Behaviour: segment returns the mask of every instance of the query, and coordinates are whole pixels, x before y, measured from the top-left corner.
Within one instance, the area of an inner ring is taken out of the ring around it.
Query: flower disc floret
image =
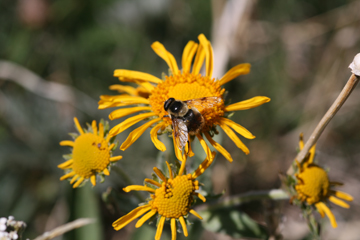
[[[108,149],[108,144],[105,139],[99,136],[92,133],[86,133],[76,138],[74,142],[73,153],[73,159],[77,159],[73,163],[72,167],[74,171],[80,176],[87,178],[91,177],[95,172],[97,173],[101,172],[109,165],[110,161],[110,153]]]
[[[185,216],[189,211],[193,200],[192,196],[197,188],[196,181],[194,182],[190,174],[187,175],[177,176],[173,179],[168,179],[168,181],[162,183],[161,187],[156,190],[154,199],[152,203],[152,208],[157,210],[159,214],[168,218],[178,218],[181,216]]]
[[[221,87],[238,76],[250,73],[250,64],[240,64],[231,68],[221,79],[216,79],[212,76],[213,68],[213,52],[211,44],[202,33],[198,36],[199,44],[191,41],[185,46],[182,57],[182,69],[180,70],[174,57],[160,42],[154,42],[151,46],[156,54],[166,62],[170,69],[170,73],[163,80],[153,75],[141,72],[122,69],[115,70],[114,75],[122,82],[129,82],[137,84],[145,90],[145,96],[132,87],[120,85],[114,85],[109,88],[124,94],[114,96],[100,95],[99,110],[111,107],[123,107],[112,112],[109,116],[110,120],[118,119],[132,114],[139,113],[136,115],[128,118],[111,129],[110,134],[114,137],[144,119],[148,122],[132,131],[120,147],[121,150],[125,150],[135,142],[149,127],[154,127],[150,132],[152,143],[161,151],[165,151],[166,147],[158,138],[158,134],[166,132],[172,127],[172,120],[166,115],[170,114],[164,110],[164,103],[170,98],[182,101],[193,100],[210,97],[221,100],[216,102],[212,107],[200,106],[196,107],[204,119],[203,127],[195,134],[207,155],[211,154],[210,148],[202,137],[205,136],[209,143],[229,161],[233,161],[229,152],[212,139],[213,133],[217,133],[216,127],[219,126],[244,153],[249,154],[249,150],[236,134],[237,133],[248,139],[256,138],[247,129],[227,118],[226,113],[235,111],[251,109],[270,101],[268,97],[259,96],[229,105],[225,106],[224,101],[224,95],[225,89]],[[178,159],[184,161],[182,150],[175,146],[175,152]],[[184,149],[188,156],[192,156],[191,145]],[[205,62],[205,74],[201,74],[200,70]],[[194,136],[186,138],[192,140]]]
[[[176,221],[179,221],[182,227],[185,236],[189,236],[186,225],[186,219],[189,213],[201,219],[201,216],[191,208],[195,195],[204,202],[206,201],[205,197],[195,191],[199,190],[199,182],[195,179],[199,176],[210,166],[216,154],[213,151],[210,156],[206,158],[192,174],[183,175],[184,170],[185,168],[186,160],[182,162],[182,163],[177,176],[174,176],[173,172],[168,162],[166,162],[169,173],[168,179],[156,166],[153,170],[161,181],[157,181],[150,179],[145,179],[145,185],[130,185],[123,189],[126,193],[134,190],[139,191],[146,191],[151,193],[150,198],[146,204],[143,204],[117,220],[113,224],[114,230],[120,230],[136,218],[141,217],[137,222],[135,226],[137,228],[142,226],[142,224],[155,215],[158,215],[159,219],[155,239],[160,240],[165,220],[170,219],[172,236],[172,240],[176,240]]]
[[[342,185],[342,183],[334,182],[329,181],[328,175],[326,171],[322,168],[313,162],[315,154],[315,150],[316,146],[314,145],[310,150],[307,156],[301,165],[298,161],[297,163],[299,172],[295,176],[297,180],[295,187],[297,193],[296,197],[301,201],[311,205],[315,206],[318,211],[323,218],[326,214],[330,220],[332,227],[336,228],[337,225],[335,217],[329,208],[326,204],[328,199],[331,202],[344,208],[349,208],[350,206],[342,200],[353,201],[353,197],[348,194],[332,189],[332,187],[338,185]],[[300,138],[300,143],[299,141],[300,151],[304,146],[303,137],[301,133]]]
[[[69,146],[73,148],[71,159],[57,166],[67,171],[67,173],[59,179],[62,180],[72,178],[70,182],[72,185],[76,180],[76,183],[72,186],[75,188],[79,186],[84,180],[89,179],[94,186],[96,185],[96,174],[100,173],[106,175],[110,174],[108,167],[110,167],[110,163],[120,160],[123,156],[112,157],[112,150],[116,144],[110,143],[110,135],[104,136],[104,127],[102,123],[99,124],[99,130],[98,130],[95,119],[92,123],[90,131],[83,130],[78,122],[77,118],[73,118],[77,129],[80,134],[75,139],[75,141],[68,141],[68,140],[60,142],[60,146]]]

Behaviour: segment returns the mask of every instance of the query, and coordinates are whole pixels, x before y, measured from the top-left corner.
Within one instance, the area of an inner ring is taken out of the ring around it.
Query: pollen
[[[87,133],[82,135],[81,135],[75,140],[74,144],[73,155],[73,159],[76,159],[73,164],[73,171],[78,175],[85,178],[88,178],[94,174],[94,172],[100,172],[104,170],[108,166],[110,162],[110,154],[108,148],[108,144],[105,139],[92,133]]]
[[[168,218],[178,218],[187,215],[190,209],[190,207],[193,201],[193,197],[194,191],[198,189],[198,181],[193,181],[190,173],[187,175],[178,176],[173,179],[169,179],[167,182],[163,182],[160,188],[155,191],[154,201],[152,203],[152,208],[158,211],[159,214]]]
[[[185,73],[178,73],[178,74],[165,77],[165,81],[157,85],[157,87],[153,90],[149,99],[152,111],[162,118],[169,125],[171,124],[171,120],[167,118],[163,118],[163,116],[168,114],[163,107],[165,101],[170,98],[183,101],[202,98],[205,97],[218,97],[222,98],[225,89],[221,88],[220,82],[207,76],[202,76],[201,74]],[[218,124],[220,119],[224,114],[225,110],[224,102],[222,101],[211,108],[196,109],[201,113],[205,120],[204,132],[210,128],[215,124]]]

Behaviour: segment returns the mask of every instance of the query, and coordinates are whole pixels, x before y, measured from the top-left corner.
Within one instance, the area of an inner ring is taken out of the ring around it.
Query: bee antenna
[[[175,100],[174,98],[169,98],[169,99],[165,101],[164,106],[165,111],[167,111],[169,108],[172,102],[176,101]]]

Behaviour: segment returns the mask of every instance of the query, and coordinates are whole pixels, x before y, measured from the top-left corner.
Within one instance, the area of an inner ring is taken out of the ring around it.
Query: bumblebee
[[[170,114],[163,117],[169,117],[172,121],[172,127],[175,140],[175,143],[181,151],[185,145],[188,141],[189,137],[198,134],[203,127],[205,123],[205,119],[197,109],[201,106],[202,109],[207,108],[212,108],[216,104],[221,102],[223,98],[217,97],[205,97],[197,99],[183,101],[172,98],[167,99],[164,103],[164,110]]]

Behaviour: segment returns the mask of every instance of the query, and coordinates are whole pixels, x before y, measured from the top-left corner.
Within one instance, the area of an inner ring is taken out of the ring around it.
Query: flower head
[[[66,170],[66,174],[59,179],[62,180],[73,177],[70,182],[72,185],[76,180],[76,183],[72,186],[75,188],[79,186],[83,181],[90,178],[91,183],[95,186],[96,184],[96,175],[100,173],[106,175],[110,175],[109,169],[110,163],[120,160],[123,156],[118,156],[112,157],[112,150],[116,144],[110,142],[110,135],[105,136],[103,123],[99,122],[99,130],[97,126],[95,119],[88,131],[82,128],[79,123],[77,118],[74,118],[75,125],[80,135],[76,136],[74,141],[65,140],[60,142],[60,146],[69,146],[73,148],[72,153],[67,161],[57,166],[60,168]]]
[[[143,223],[152,217],[157,214],[159,218],[155,239],[159,240],[162,233],[164,224],[166,219],[170,219],[172,236],[172,240],[176,240],[176,221],[180,222],[185,236],[188,236],[186,221],[187,215],[190,213],[201,219],[203,218],[191,208],[195,195],[204,202],[206,201],[205,197],[195,191],[199,189],[199,182],[195,179],[199,176],[210,166],[215,156],[215,152],[212,152],[210,158],[208,155],[207,157],[192,174],[183,175],[186,161],[183,161],[177,175],[173,172],[171,167],[166,161],[169,173],[169,177],[166,177],[158,168],[154,167],[154,171],[160,180],[156,181],[151,179],[145,179],[145,185],[132,185],[128,186],[123,189],[125,192],[129,192],[133,190],[140,191],[146,191],[150,193],[150,197],[146,203],[136,208],[126,215],[120,218],[113,223],[114,230],[119,230],[138,217],[142,216],[137,222],[135,226],[136,228],[141,227]]]
[[[336,228],[337,225],[335,217],[329,208],[326,204],[327,200],[344,208],[349,208],[349,205],[340,199],[348,201],[352,201],[353,197],[348,194],[332,189],[333,186],[342,185],[342,183],[329,181],[327,173],[325,170],[313,162],[315,153],[315,144],[310,150],[308,155],[305,159],[301,165],[297,162],[299,173],[295,175],[297,179],[297,184],[295,185],[295,189],[297,193],[297,197],[300,201],[305,202],[310,205],[315,206],[318,211],[323,218],[326,214],[330,220],[332,227]],[[301,134],[300,136],[300,143],[299,141],[300,151],[304,145],[303,139]]]
[[[223,93],[224,95],[225,89],[221,86],[240,75],[249,73],[250,69],[250,64],[239,64],[228,71],[223,77],[218,80],[212,77],[213,65],[213,51],[210,43],[202,33],[198,36],[200,43],[198,44],[190,40],[183,51],[182,62],[182,70],[180,70],[173,55],[167,51],[163,45],[158,42],[154,42],[151,47],[168,65],[171,73],[162,80],[152,75],[141,72],[121,69],[115,70],[114,74],[121,82],[131,82],[139,85],[143,90],[143,92],[137,92],[134,88],[121,85],[113,85],[109,89],[118,90],[126,94],[112,96],[104,95],[99,102],[99,109],[103,109],[111,107],[125,107],[112,112],[108,117],[112,120],[120,118],[136,113],[143,112],[127,119],[111,129],[110,134],[117,135],[135,124],[143,120],[147,120],[147,122],[130,133],[128,137],[120,147],[121,150],[125,150],[139,138],[149,127],[154,126],[150,133],[154,145],[161,151],[166,151],[165,144],[158,140],[157,135],[171,129],[172,121],[168,116],[168,112],[164,108],[164,104],[168,99],[173,98],[179,101],[185,101],[210,97],[215,97],[220,100],[210,107],[200,105],[196,107],[198,112],[202,115],[204,122],[201,129],[195,134],[208,156],[212,154],[204,139],[203,134],[213,147],[224,155],[227,160],[232,161],[231,155],[218,143],[212,139],[213,134],[217,133],[216,126],[220,126],[224,131],[241,150],[248,154],[249,150],[242,142],[235,133],[236,132],[246,138],[251,139],[256,138],[249,131],[240,125],[225,117],[227,113],[240,110],[244,110],[256,107],[271,100],[267,97],[260,96],[225,106]],[[184,155],[182,155],[182,149],[175,147],[175,153],[179,160],[184,160]],[[199,73],[205,60],[206,71],[205,76]],[[191,156],[191,151],[190,146],[186,145],[185,152]],[[196,136],[189,136],[190,140]],[[124,89],[129,87],[129,91]]]

